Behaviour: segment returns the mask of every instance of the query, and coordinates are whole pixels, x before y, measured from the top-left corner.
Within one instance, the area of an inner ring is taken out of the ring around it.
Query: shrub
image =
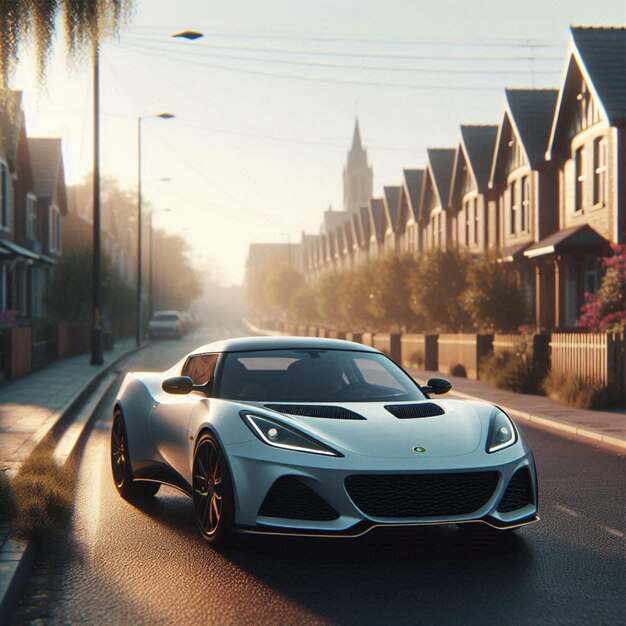
[[[15,498],[11,481],[5,470],[0,470],[0,518],[11,519],[15,516]]]
[[[553,371],[548,374],[543,383],[543,387],[548,396],[557,401],[576,408],[591,409],[607,408],[624,402],[624,398],[604,386],[573,376]]]
[[[481,361],[481,378],[485,379],[498,388],[519,393],[538,393],[541,389],[541,375],[528,365],[527,360],[518,355],[507,352],[497,354],[490,354]]]
[[[419,350],[411,354],[410,359],[410,363],[414,366],[420,368],[424,367],[425,361],[425,357],[424,353],[420,350]]]
[[[461,364],[455,364],[451,369],[450,374],[453,376],[458,377],[462,377],[466,378],[467,377],[467,373],[465,367]]]
[[[18,533],[40,543],[49,543],[51,539],[66,528],[71,518],[73,505],[73,475],[69,467],[56,465],[50,450],[34,451],[23,464],[15,477],[13,484],[16,506],[15,528]]]

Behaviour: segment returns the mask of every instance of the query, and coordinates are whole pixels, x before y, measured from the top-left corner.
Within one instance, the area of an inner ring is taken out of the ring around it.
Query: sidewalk
[[[623,412],[587,410],[565,406],[545,396],[522,394],[498,389],[483,381],[451,376],[443,373],[425,371],[407,367],[408,372],[421,384],[425,384],[428,378],[440,376],[448,379],[453,383],[450,395],[470,399],[486,400],[499,406],[517,420],[533,424],[538,427],[619,452],[626,453],[626,418]]]
[[[116,340],[114,350],[104,353],[104,364],[100,366],[90,366],[90,355],[86,354],[57,360],[46,367],[8,384],[0,389],[0,469],[8,467],[13,471],[24,460],[70,406],[100,373],[108,369],[114,361],[118,360],[135,349],[135,340],[131,338]]]

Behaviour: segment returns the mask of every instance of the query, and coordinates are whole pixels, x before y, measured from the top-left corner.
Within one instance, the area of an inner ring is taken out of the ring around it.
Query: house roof
[[[61,138],[29,138],[28,143],[33,173],[33,191],[39,197],[53,198],[59,170],[62,165]]]
[[[610,243],[586,223],[581,225],[561,230],[536,243],[531,246],[524,252],[524,256],[532,258],[555,253],[564,253],[572,251],[577,251],[582,248],[604,252],[610,251]]]
[[[626,27],[580,27],[570,27],[573,46],[578,53],[577,57],[584,67],[605,109],[610,121],[626,118]]]
[[[545,151],[548,144],[558,94],[558,90],[552,89],[506,89],[505,94],[508,110],[513,125],[526,153],[530,166],[534,167],[544,160]]]
[[[369,207],[360,207],[359,211],[358,220],[359,226],[361,233],[362,240],[367,246],[371,235],[370,231]]]
[[[478,191],[482,193],[486,188],[489,181],[492,161],[498,129],[497,125],[461,125],[461,142],[467,157],[468,165],[471,169],[477,184]]]
[[[288,260],[290,248],[294,246],[294,244],[284,243],[250,243],[247,264],[248,266],[253,265],[273,260],[280,259]]]
[[[452,174],[455,154],[455,150],[450,148],[427,148],[429,166],[433,180],[442,208],[446,208],[448,204],[450,185]]]
[[[370,236],[375,234],[377,241],[383,241],[384,231],[383,225],[384,221],[384,204],[382,198],[373,198],[370,203],[370,207],[369,212],[371,224],[370,225]]]
[[[328,210],[324,212],[324,219],[322,227],[322,232],[328,233],[332,233],[337,227],[342,225],[346,221],[350,219],[351,213],[344,211],[333,211],[332,209],[328,209]]]
[[[408,197],[411,210],[412,210],[414,219],[416,219],[419,213],[419,202],[424,171],[425,170],[419,169],[416,170],[408,169],[403,170],[404,178],[404,184]]]
[[[399,212],[400,208],[401,188],[400,186],[384,186],[384,203],[386,215],[392,230],[396,230],[398,225]]]

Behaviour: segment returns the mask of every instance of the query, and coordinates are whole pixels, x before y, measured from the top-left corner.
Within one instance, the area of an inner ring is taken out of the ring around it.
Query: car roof
[[[223,340],[204,345],[194,350],[189,354],[199,354],[215,352],[239,352],[259,350],[286,349],[305,349],[309,348],[323,350],[347,350],[378,353],[379,351],[369,346],[349,341],[323,338],[287,336],[252,336]]]

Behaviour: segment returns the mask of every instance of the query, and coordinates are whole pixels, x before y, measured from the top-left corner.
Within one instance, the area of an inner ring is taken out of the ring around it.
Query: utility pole
[[[93,167],[93,244],[92,267],[92,319],[91,342],[91,365],[100,365],[104,363],[103,352],[103,339],[101,323],[101,264],[100,231],[100,160],[99,149],[100,145],[99,128],[99,54],[98,41],[93,41],[93,114],[94,118]]]

